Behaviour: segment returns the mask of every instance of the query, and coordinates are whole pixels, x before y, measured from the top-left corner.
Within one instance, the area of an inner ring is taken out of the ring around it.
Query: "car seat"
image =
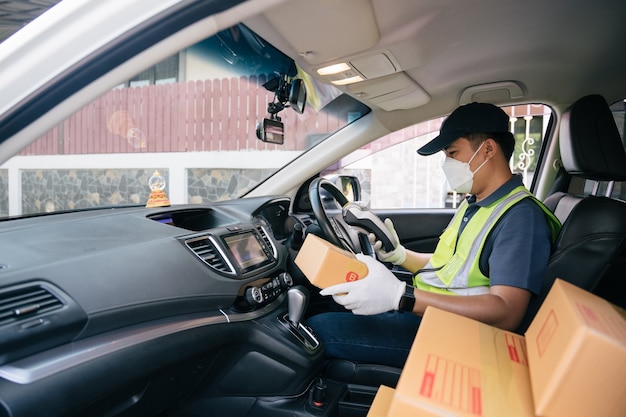
[[[527,328],[556,278],[560,278],[598,295],[622,307],[626,307],[626,280],[622,274],[626,265],[626,203],[610,197],[615,181],[626,181],[626,152],[611,110],[605,99],[599,95],[589,95],[578,100],[564,113],[560,127],[560,147],[563,166],[570,176],[595,181],[591,195],[558,192],[546,198],[545,203],[561,221],[563,226],[555,244],[540,294],[532,299],[525,317],[517,331],[521,333]],[[605,196],[598,195],[602,182],[607,183]]]

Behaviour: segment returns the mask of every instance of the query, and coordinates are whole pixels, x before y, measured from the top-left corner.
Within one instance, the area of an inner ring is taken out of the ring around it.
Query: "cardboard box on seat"
[[[430,307],[426,311],[395,391],[385,390],[375,417],[433,416],[488,417],[502,416],[581,417],[616,417],[626,415],[626,316],[624,312],[602,299],[567,282],[557,279],[530,326],[524,337],[457,315]],[[384,406],[389,408],[387,412],[380,411]]]
[[[308,234],[305,239],[302,246],[295,259],[296,264],[311,283],[319,288],[325,288],[332,285],[344,282],[356,281],[366,276],[368,272],[367,266],[363,263],[357,260],[354,254],[346,250],[340,248],[317,236],[312,234]]]
[[[626,416],[626,320],[615,307],[605,300],[562,280],[557,279],[525,334],[530,364],[530,373],[534,399],[537,414],[546,417],[561,417],[592,416],[613,417]]]
[[[400,378],[389,408],[388,417],[426,416],[499,417],[520,417],[535,416],[531,392],[525,343],[523,336],[496,328],[462,316],[429,307],[424,315],[421,325]]]

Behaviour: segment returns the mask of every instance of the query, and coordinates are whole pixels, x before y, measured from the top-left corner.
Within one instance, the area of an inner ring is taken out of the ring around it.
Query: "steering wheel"
[[[308,192],[313,212],[325,238],[335,245],[346,249],[354,253],[363,253],[372,254],[371,245],[366,236],[353,228],[344,221],[342,213],[340,209],[338,214],[329,216],[324,206],[323,201],[322,190],[327,191],[334,200],[342,207],[346,205],[349,201],[339,188],[333,183],[323,178],[317,178],[311,182]]]

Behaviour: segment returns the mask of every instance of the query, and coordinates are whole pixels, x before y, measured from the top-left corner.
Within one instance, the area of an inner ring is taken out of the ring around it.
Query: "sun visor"
[[[315,1],[305,0],[293,0],[283,3],[265,14],[266,19],[274,26],[289,44],[308,61],[310,65],[315,65],[372,48],[378,43],[380,35],[370,0],[319,0]],[[350,16],[349,22],[345,20],[345,16]],[[295,20],[293,16],[301,16]]]

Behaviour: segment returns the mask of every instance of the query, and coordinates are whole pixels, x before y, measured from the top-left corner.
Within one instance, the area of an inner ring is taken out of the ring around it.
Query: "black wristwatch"
[[[404,293],[401,298],[399,302],[398,309],[399,311],[408,312],[412,312],[415,304],[415,297],[414,293],[415,287],[410,285],[406,284]]]

